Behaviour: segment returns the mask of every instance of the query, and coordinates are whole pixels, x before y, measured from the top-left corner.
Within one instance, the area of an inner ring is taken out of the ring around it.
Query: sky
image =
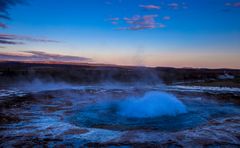
[[[144,66],[184,67],[209,68],[240,68],[240,0],[124,0],[0,0],[0,60],[35,61],[50,61],[73,62],[93,63]]]

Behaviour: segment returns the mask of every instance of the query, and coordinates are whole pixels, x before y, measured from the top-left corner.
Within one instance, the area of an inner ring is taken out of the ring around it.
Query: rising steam
[[[147,92],[144,96],[139,98],[135,97],[132,97],[128,98],[119,104],[119,109],[117,113],[122,116],[138,118],[145,118],[163,116],[175,116],[179,114],[186,113],[187,111],[185,105],[179,100],[174,96],[170,94],[162,92],[150,91],[152,92]]]

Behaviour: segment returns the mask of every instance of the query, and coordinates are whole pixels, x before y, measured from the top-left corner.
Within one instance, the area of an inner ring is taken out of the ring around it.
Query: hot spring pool
[[[98,103],[91,105],[85,107],[77,112],[74,116],[70,117],[70,122],[78,126],[84,127],[95,128],[99,128],[115,130],[139,130],[143,129],[148,130],[175,131],[179,131],[196,127],[205,123],[211,119],[223,117],[234,114],[238,115],[240,113],[240,109],[232,104],[221,104],[216,102],[198,99],[183,99],[179,100],[173,95],[163,92],[147,92],[144,96],[140,97],[136,97],[132,96],[116,101],[109,101]]]

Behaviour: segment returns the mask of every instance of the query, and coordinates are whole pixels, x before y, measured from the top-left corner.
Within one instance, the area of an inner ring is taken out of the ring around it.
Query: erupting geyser
[[[68,118],[71,123],[80,127],[97,128],[110,129],[119,131],[124,130],[140,130],[144,129],[149,130],[172,131],[181,131],[186,129],[190,129],[202,125],[212,119],[235,114],[235,115],[239,115],[239,110],[235,110],[237,109],[231,105],[226,105],[222,106],[217,102],[213,102],[202,100],[191,98],[193,99],[188,99],[188,97],[183,97],[186,99],[180,100],[170,93],[158,91],[149,91],[141,96],[137,95],[127,97],[122,99],[118,98],[107,97],[102,99],[95,103],[91,103],[76,111],[77,112]]]
[[[124,99],[113,100],[115,99],[102,101],[98,103],[87,106],[82,109],[76,114],[74,116],[70,117],[70,121],[74,124],[81,126],[99,128],[114,129],[118,130],[137,129],[150,129],[173,130],[178,130],[183,128],[195,126],[195,120],[199,121],[198,119],[192,120],[192,115],[187,113],[186,106],[179,100],[175,96],[165,92],[151,91],[146,93],[142,96],[130,96]],[[196,122],[197,123],[201,122]]]
[[[173,95],[164,92],[150,91],[152,92],[147,92],[144,96],[139,98],[135,97],[130,97],[123,101],[119,103],[119,106],[117,114],[121,115],[122,116],[137,118],[148,118],[162,116],[175,116],[178,114],[186,113],[187,111],[185,105]]]

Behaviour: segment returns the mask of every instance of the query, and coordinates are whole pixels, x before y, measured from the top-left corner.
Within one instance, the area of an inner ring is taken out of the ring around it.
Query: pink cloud
[[[155,25],[147,25],[141,26],[143,25],[138,25],[134,26],[126,27],[117,28],[117,30],[130,30],[135,31],[139,30],[152,29],[159,28],[163,28],[167,27],[163,24],[158,24],[157,26]]]
[[[139,7],[149,10],[160,9],[160,6],[156,5],[139,5]]]
[[[47,61],[64,62],[87,62],[92,61],[92,59],[84,57],[75,56],[63,55],[59,54],[55,54],[38,51],[27,51],[20,53],[16,53],[0,52],[0,58],[1,60],[12,61]]]
[[[156,22],[156,17],[157,19],[158,15],[146,15],[142,16],[136,15],[130,18],[124,18],[125,22],[130,26],[118,28],[118,30],[141,30],[148,29],[163,28],[166,26],[164,25]]]
[[[133,15],[135,16],[128,18],[130,17],[126,17],[123,19],[127,21],[130,20],[134,20],[132,21],[137,20],[138,20],[142,17],[139,15]]]

